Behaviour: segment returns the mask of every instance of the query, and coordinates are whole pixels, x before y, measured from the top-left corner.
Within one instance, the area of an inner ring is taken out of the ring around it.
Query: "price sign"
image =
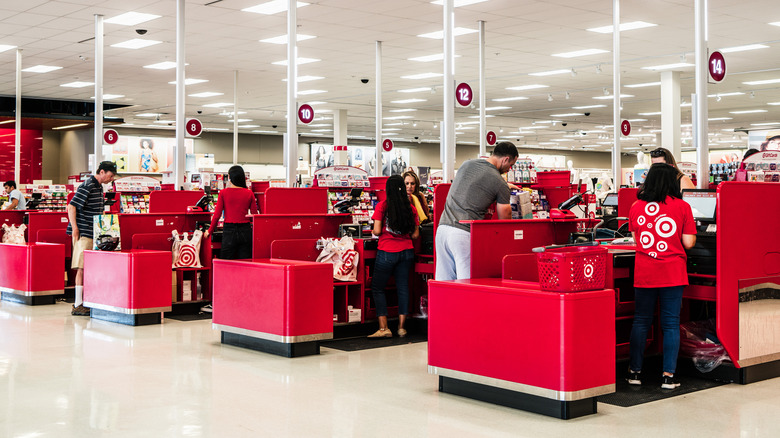
[[[188,119],[185,124],[185,131],[188,137],[198,137],[202,133],[203,127],[201,122],[197,119]]]
[[[118,134],[116,130],[112,129],[107,129],[104,131],[103,138],[104,144],[111,145],[115,144],[118,140]]]
[[[470,105],[473,99],[473,93],[471,87],[466,83],[459,83],[456,88],[456,99],[459,104],[464,107]]]
[[[304,104],[299,107],[298,114],[299,118],[302,123],[307,124],[311,123],[314,119],[314,110],[309,104]]]
[[[492,146],[495,145],[497,138],[495,132],[491,131],[488,131],[486,135],[486,140],[488,145]]]
[[[722,53],[718,51],[714,51],[709,58],[709,65],[708,65],[710,77],[716,82],[721,82],[725,78],[726,74],[726,64],[725,59]]]
[[[624,136],[628,136],[630,134],[631,130],[631,126],[629,121],[628,120],[624,120],[621,124],[621,131]]]
[[[385,152],[389,152],[392,151],[394,145],[392,140],[390,139],[385,139],[382,144],[383,149]]]

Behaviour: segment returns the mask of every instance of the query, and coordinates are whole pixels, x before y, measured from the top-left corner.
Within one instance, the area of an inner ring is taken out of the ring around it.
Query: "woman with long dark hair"
[[[673,167],[678,172],[676,177],[682,189],[694,189],[695,186],[690,178],[681,171],[679,169],[675,159],[671,152],[668,149],[660,147],[650,152],[651,161],[653,164],[658,163],[665,163]]]
[[[680,385],[674,378],[680,342],[679,321],[683,290],[688,283],[686,249],[692,248],[696,241],[696,226],[690,205],[682,200],[678,170],[668,164],[658,163],[652,165],[643,184],[637,193],[638,201],[632,205],[629,215],[629,225],[636,243],[634,283],[635,289],[635,313],[630,338],[630,358],[628,384],[641,385],[641,373],[647,334],[651,326],[656,302],[660,302],[660,323],[663,335],[663,362],[662,389],[674,389]]]
[[[407,332],[404,327],[409,305],[409,273],[414,261],[414,253],[412,239],[419,237],[419,221],[407,193],[402,175],[395,175],[388,178],[386,185],[386,199],[378,203],[373,214],[373,234],[379,237],[378,248],[372,282],[372,293],[379,322],[379,330],[368,338],[388,338],[393,336],[387,325],[387,307],[385,293],[385,287],[391,275],[395,278],[398,300],[399,327],[397,336],[405,337]]]
[[[235,165],[230,168],[228,172],[229,182],[227,187],[219,192],[218,199],[212,218],[211,224],[204,237],[206,237],[213,232],[224,212],[223,236],[219,256],[223,259],[246,259],[252,257],[252,235],[251,220],[248,216],[249,213],[258,214],[258,209],[253,192],[247,188],[245,172],[241,166]]]

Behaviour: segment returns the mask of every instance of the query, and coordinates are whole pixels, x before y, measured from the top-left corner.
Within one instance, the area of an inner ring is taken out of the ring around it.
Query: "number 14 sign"
[[[709,58],[709,62],[708,67],[710,76],[715,83],[720,82],[725,78],[726,74],[726,62],[723,55],[720,51],[713,51]]]

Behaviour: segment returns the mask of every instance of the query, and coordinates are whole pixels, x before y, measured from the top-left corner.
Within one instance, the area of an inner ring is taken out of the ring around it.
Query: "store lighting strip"
[[[59,130],[73,128],[85,126],[89,125],[86,123],[80,123],[78,124],[68,125],[64,126],[54,127],[51,129],[55,130]]]

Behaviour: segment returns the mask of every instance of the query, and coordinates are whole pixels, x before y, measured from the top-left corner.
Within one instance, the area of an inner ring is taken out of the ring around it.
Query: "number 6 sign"
[[[186,120],[185,127],[185,132],[188,137],[198,137],[202,132],[203,127],[201,122],[196,118]]]
[[[460,83],[456,88],[456,99],[459,104],[464,107],[470,105],[473,99],[473,95],[471,87],[466,83]]]
[[[711,78],[716,82],[721,82],[725,78],[726,74],[726,64],[725,59],[721,52],[715,51],[709,56],[709,63],[708,67]]]
[[[103,136],[104,144],[110,145],[114,145],[118,140],[118,134],[116,130],[112,129],[107,129],[106,131],[105,129]]]

